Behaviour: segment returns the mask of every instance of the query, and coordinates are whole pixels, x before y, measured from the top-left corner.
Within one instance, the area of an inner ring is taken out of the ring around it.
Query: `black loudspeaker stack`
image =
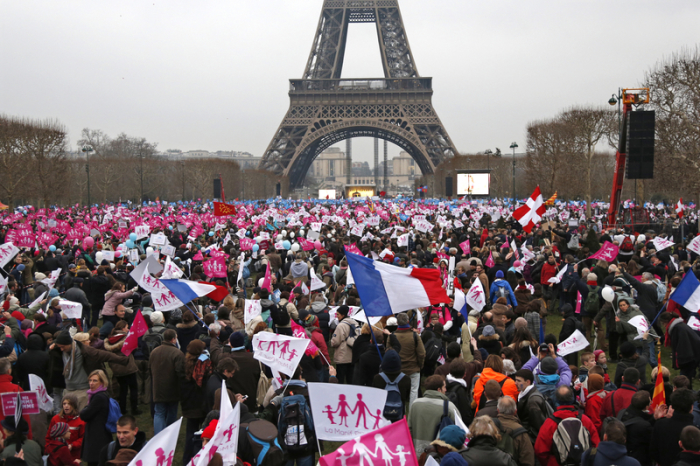
[[[218,178],[214,179],[213,180],[213,198],[216,199],[221,199],[221,180]]]
[[[453,178],[451,177],[446,177],[445,182],[445,194],[448,198],[453,196]]]
[[[629,114],[626,150],[627,155],[626,174],[626,179],[649,179],[653,178],[654,159],[655,115],[655,111],[634,111]]]

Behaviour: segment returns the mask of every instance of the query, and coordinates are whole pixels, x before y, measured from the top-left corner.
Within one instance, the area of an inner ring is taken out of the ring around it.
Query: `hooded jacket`
[[[115,364],[115,365],[110,364],[113,374],[117,377],[127,376],[138,372],[138,369],[134,360],[133,352],[128,357],[128,361],[126,365]],[[104,342],[105,350],[117,354],[124,355],[121,351],[127,336],[127,333],[121,333],[107,338]]]
[[[45,349],[45,343],[43,337],[37,334],[30,334],[27,343],[27,350],[20,355],[15,366],[16,376],[20,384],[24,389],[29,390],[28,374],[35,374],[45,381],[45,385],[48,377],[49,361],[49,355]]]
[[[588,458],[591,452],[590,450],[583,453],[581,460],[581,465],[600,466],[640,466],[639,461],[627,455],[627,449],[625,445],[610,441],[601,441],[598,446],[593,462],[589,462]]]
[[[560,466],[552,450],[553,436],[558,426],[557,422],[549,418],[545,420],[539,432],[534,447],[536,456],[542,466]],[[599,435],[592,421],[585,415],[581,415],[581,420],[583,427],[587,429],[590,435],[590,442],[593,447],[599,445]],[[553,416],[560,419],[565,419],[579,415],[577,408],[572,405],[564,405],[558,407]]]
[[[560,357],[553,358],[558,366],[557,374],[561,377],[559,381],[556,385],[558,387],[564,385],[570,385],[572,376],[571,370],[564,359]],[[539,367],[540,361],[537,356],[532,356],[529,361],[522,366],[522,369],[529,369],[536,375],[542,372]]]
[[[337,364],[347,364],[352,363],[352,344],[354,344],[355,335],[352,335],[351,324],[357,329],[358,325],[356,321],[349,317],[346,317],[341,320],[336,328],[330,341],[330,346],[335,348],[334,355],[334,362]],[[348,339],[351,338],[351,345],[348,345]]]
[[[518,302],[510,284],[504,279],[499,278],[494,281],[491,286],[489,293],[493,305],[500,296],[499,292],[499,288],[504,287],[505,296],[508,305],[510,305],[514,308],[518,306]]]

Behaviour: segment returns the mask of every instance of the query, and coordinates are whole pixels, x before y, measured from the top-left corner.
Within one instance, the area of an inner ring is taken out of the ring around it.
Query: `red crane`
[[[626,155],[626,150],[628,131],[628,116],[634,106],[649,103],[649,88],[637,88],[635,89],[622,89],[621,97],[622,101],[622,118],[619,138],[618,149],[616,153],[616,163],[613,180],[613,184],[608,215],[608,225],[612,226],[616,224],[621,202],[621,194],[625,175]],[[609,102],[612,106],[620,102],[613,97]]]

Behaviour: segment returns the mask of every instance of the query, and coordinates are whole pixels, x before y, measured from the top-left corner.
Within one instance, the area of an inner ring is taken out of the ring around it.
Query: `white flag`
[[[354,385],[344,385],[321,383],[307,383],[315,430],[318,439],[332,441],[347,441],[391,424],[382,414],[386,402],[387,390]]]
[[[2,268],[19,253],[19,249],[16,246],[15,247],[11,241],[0,246],[0,268]]]
[[[555,284],[560,283],[563,276],[567,269],[568,265],[565,265],[557,274],[556,276],[549,279],[548,282],[551,283]]]
[[[655,250],[658,252],[671,246],[675,243],[674,242],[660,237],[655,237],[652,241],[655,247]]]
[[[244,323],[247,324],[251,321],[256,317],[261,315],[262,311],[261,302],[260,300],[251,300],[245,299],[244,316]]]
[[[82,309],[83,307],[81,303],[79,303],[63,299],[59,300],[59,306],[65,315],[67,319],[80,319],[82,316]]]
[[[310,290],[313,291],[321,289],[325,289],[326,285],[322,280],[317,277],[313,269],[311,267],[309,270],[311,277],[311,285]]]
[[[48,394],[43,380],[38,376],[34,374],[29,374],[29,378],[30,388],[31,391],[36,391],[38,395],[38,398],[41,410],[49,412],[53,412],[53,400]]]
[[[557,346],[557,356],[563,357],[569,354],[577,352],[587,347],[589,343],[585,336],[577,329],[571,336]]]
[[[304,282],[301,282],[301,288],[303,295],[307,296],[310,294],[310,290],[309,289]]]
[[[266,365],[292,377],[310,341],[311,340],[292,337],[266,332],[259,332],[253,336],[253,342],[254,358]]]
[[[692,239],[690,243],[687,246],[687,250],[691,251],[697,254],[700,254],[700,236],[696,236],[696,237]]]
[[[135,457],[130,461],[129,466],[138,466],[156,464],[161,465],[172,464],[183,417],[163,430],[144,445]]]
[[[182,278],[183,274],[182,270],[173,264],[170,256],[166,256],[166,258],[161,277],[163,279],[177,279]]]
[[[397,238],[397,246],[400,247],[407,247],[409,243],[409,234],[407,233],[402,235]]]
[[[238,442],[238,434],[240,422],[240,403],[237,403],[234,409],[225,417],[220,417],[219,421],[212,439],[200,451],[191,461],[197,466],[207,466],[213,457],[215,453],[221,454],[222,458],[236,457]],[[144,463],[147,464],[156,464],[154,463]]]
[[[239,265],[239,267],[237,279],[236,286],[245,286],[241,284],[243,273],[245,257],[245,253],[241,253],[241,254],[238,261]]]
[[[31,303],[28,307],[29,310],[41,302],[47,294],[47,292],[43,292],[40,296]]]
[[[480,312],[485,307],[486,303],[485,293],[480,279],[476,278],[473,283],[468,292],[466,296],[466,301],[469,306],[474,309]]]

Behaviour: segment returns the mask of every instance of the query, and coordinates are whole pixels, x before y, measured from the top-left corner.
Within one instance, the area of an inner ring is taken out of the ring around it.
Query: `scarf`
[[[89,401],[91,400],[92,396],[98,393],[107,391],[107,387],[101,386],[100,387],[94,390],[89,389],[87,390],[88,400]]]
[[[195,382],[200,388],[202,387],[203,379],[211,374],[211,362],[208,358],[204,360],[199,359],[195,364],[193,372],[192,377]]]
[[[75,341],[73,341],[69,359],[68,363],[64,366],[63,375],[66,379],[72,378],[73,368],[74,370],[76,345]]]

